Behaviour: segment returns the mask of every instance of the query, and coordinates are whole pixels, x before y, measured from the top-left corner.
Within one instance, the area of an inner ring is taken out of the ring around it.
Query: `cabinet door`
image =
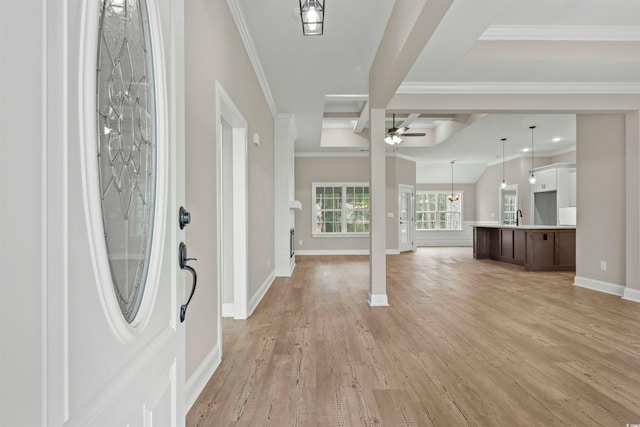
[[[534,186],[533,192],[541,192],[552,191],[556,190],[557,186],[557,179],[556,175],[557,171],[555,168],[551,170],[546,170],[538,172],[533,172],[536,178],[536,182]]]
[[[569,206],[571,207],[575,207],[577,199],[576,195],[577,189],[577,178],[576,171],[577,170],[573,169],[569,171]]]
[[[526,238],[527,240],[526,266],[528,270],[549,270],[554,269],[556,263],[555,260],[555,233],[552,231],[529,231]]]
[[[514,230],[513,235],[514,262],[519,265],[525,265],[526,250],[525,241],[526,243],[525,234],[525,230]]]

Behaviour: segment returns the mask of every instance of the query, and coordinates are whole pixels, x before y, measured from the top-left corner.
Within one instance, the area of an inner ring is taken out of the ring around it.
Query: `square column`
[[[385,130],[385,109],[370,108],[370,147],[369,151],[370,159],[370,254],[370,286],[368,300],[370,306],[388,306],[388,302],[386,290],[386,195],[385,144],[384,140]]]

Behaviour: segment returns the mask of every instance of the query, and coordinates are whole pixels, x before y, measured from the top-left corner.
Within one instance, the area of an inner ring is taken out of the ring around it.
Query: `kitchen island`
[[[519,265],[530,271],[575,271],[576,247],[575,239],[576,235],[575,226],[543,226],[539,225],[523,226],[475,225],[473,235],[473,250],[474,258],[479,259],[487,258]]]

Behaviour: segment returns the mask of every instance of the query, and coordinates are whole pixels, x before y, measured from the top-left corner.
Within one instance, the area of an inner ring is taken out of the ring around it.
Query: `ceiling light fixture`
[[[385,142],[390,145],[395,145],[400,144],[403,140],[402,138],[395,134],[387,134],[385,137]]]
[[[531,185],[535,184],[536,182],[536,178],[533,171],[534,167],[534,139],[533,134],[536,127],[535,125],[529,127],[531,130],[531,174],[529,178],[529,181]]]
[[[451,161],[451,192],[447,197],[450,203],[451,202],[458,201],[460,197],[460,195],[458,194],[454,194],[453,187],[454,180],[453,177],[453,166],[455,162],[456,161]]]
[[[505,154],[504,156],[506,138],[501,138],[502,144],[502,181],[500,187],[502,189],[506,189],[507,185],[507,183],[505,179]]]
[[[299,0],[301,21],[302,21],[303,35],[307,36],[314,35],[323,35],[324,11],[324,0]]]

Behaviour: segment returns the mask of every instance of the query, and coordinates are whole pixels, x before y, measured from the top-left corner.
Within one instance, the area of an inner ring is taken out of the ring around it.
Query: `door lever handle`
[[[189,296],[185,304],[181,305],[180,310],[180,323],[184,322],[186,315],[187,308],[195,292],[196,287],[197,283],[197,274],[194,268],[193,268],[186,263],[191,260],[198,260],[195,258],[187,258],[187,248],[184,242],[181,242],[179,246],[179,265],[181,269],[189,271],[192,275],[192,288]]]

